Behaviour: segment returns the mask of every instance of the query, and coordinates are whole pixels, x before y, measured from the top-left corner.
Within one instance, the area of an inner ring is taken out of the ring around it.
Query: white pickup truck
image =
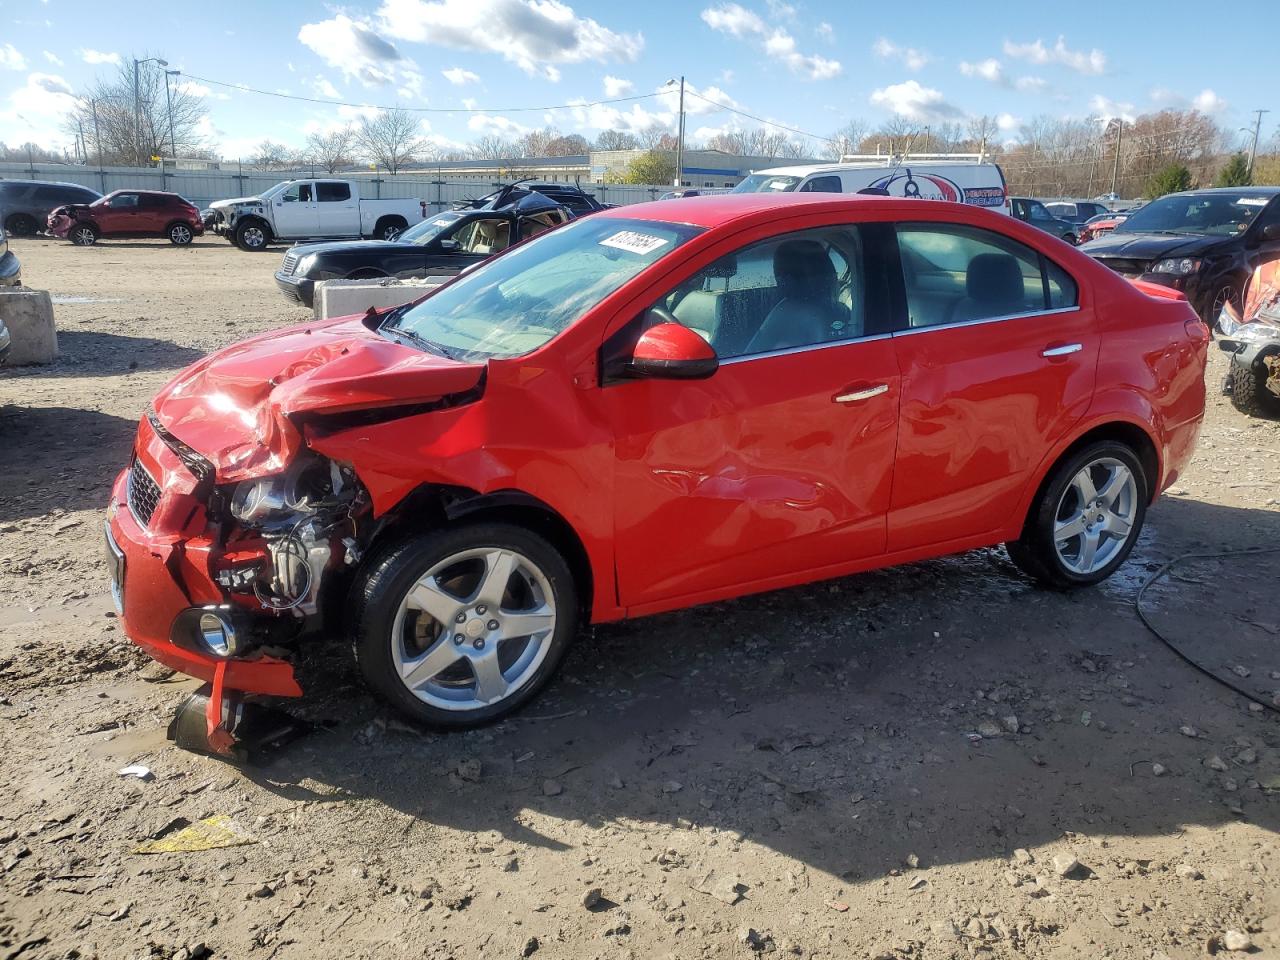
[[[217,201],[201,213],[206,228],[229,239],[243,250],[256,251],[265,249],[270,243],[325,239],[368,238],[391,239],[410,225],[424,219],[428,212],[426,202],[413,199],[361,199],[357,182],[335,179],[285,181],[270,188],[258,196]]]

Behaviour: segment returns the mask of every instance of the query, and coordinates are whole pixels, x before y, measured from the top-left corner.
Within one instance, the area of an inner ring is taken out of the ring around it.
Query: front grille
[[[1126,277],[1137,277],[1146,272],[1148,265],[1147,261],[1123,258],[1097,257],[1098,261],[1115,272]]]
[[[129,508],[136,520],[144,527],[148,527],[151,519],[158,505],[161,494],[160,486],[136,459],[129,472],[127,490],[127,500]]]
[[[286,276],[291,276],[293,273],[299,258],[296,253],[291,251],[285,255],[281,269],[281,273]]]

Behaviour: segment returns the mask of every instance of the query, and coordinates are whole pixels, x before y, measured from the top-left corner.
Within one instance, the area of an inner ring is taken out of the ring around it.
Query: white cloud
[[[340,92],[330,80],[321,74],[316,74],[311,81],[304,81],[304,83],[308,83],[313,91],[322,97],[335,100],[340,98]]]
[[[942,93],[935,89],[922,86],[918,81],[911,80],[876,90],[871,94],[870,102],[906,119],[927,122],[957,121],[964,116],[963,111],[947,101]]]
[[[900,46],[884,37],[879,37],[872,48],[877,57],[887,60],[896,60],[902,62],[911,72],[920,71],[931,59],[930,55],[914,48]]]
[[[632,81],[608,75],[603,78],[604,95],[609,98],[615,98],[625,96],[631,93],[635,86]]]
[[[27,65],[25,57],[11,43],[7,43],[0,47],[0,69],[25,70]]]
[[[63,66],[64,62],[62,59],[52,52],[46,50],[42,51],[43,57],[50,63],[56,66]]]
[[[780,27],[770,25],[758,14],[735,3],[723,3],[718,6],[703,9],[701,19],[711,28],[736,38],[760,43],[766,55],[782,63],[795,74],[814,80],[833,78],[843,72],[840,62],[815,54],[806,54],[799,51],[795,38],[788,32]]]
[[[176,89],[188,95],[204,99],[209,98],[221,100],[230,100],[230,94],[213,90],[206,85],[190,80],[184,79],[178,83]]]
[[[428,43],[455,49],[497,53],[529,74],[540,74],[553,82],[561,76],[555,64],[636,60],[645,43],[642,34],[618,33],[587,17],[578,17],[570,6],[558,0],[383,0],[376,14],[385,32],[404,41]]]
[[[1005,82],[1002,65],[999,60],[991,58],[976,63],[964,62],[959,63],[959,70],[964,76],[977,77],[1002,86]]]
[[[1102,95],[1095,95],[1090,102],[1091,110],[1105,121],[1116,118],[1131,122],[1136,119],[1136,109],[1134,103],[1114,101]]]
[[[469,70],[459,67],[455,67],[442,71],[442,75],[453,85],[461,86],[470,83],[475,83],[480,81],[479,75]]]
[[[298,34],[298,40],[314,52],[330,67],[340,70],[345,77],[357,79],[367,86],[388,85],[395,81],[402,56],[394,45],[380,36],[366,24],[339,13],[331,19],[302,25]]]
[[[1212,114],[1221,112],[1227,108],[1227,101],[1220,97],[1211,89],[1205,89],[1191,100],[1194,108],[1206,114]]]
[[[1095,48],[1088,51],[1069,49],[1066,45],[1065,38],[1060,36],[1052,48],[1048,48],[1039,38],[1032,42],[1019,44],[1006,40],[1002,46],[1006,55],[1038,64],[1056,63],[1087,75],[1100,75],[1106,71],[1108,57],[1100,50]]]
[[[0,107],[0,127],[10,131],[15,142],[33,142],[48,146],[70,145],[71,139],[63,128],[63,118],[75,106],[75,98],[70,85],[61,76],[36,72],[28,74],[25,84],[12,91],[6,103]]]
[[[86,48],[78,51],[81,58],[86,64],[95,65],[108,64],[117,65],[121,62],[121,58],[119,54],[115,52],[103,52]]]
[[[741,105],[722,89],[716,86],[711,86],[701,89],[686,81],[684,109],[686,113],[692,115],[701,115],[721,112],[721,108],[741,109]],[[666,111],[674,117],[679,111],[679,88],[678,84],[660,86],[656,91]]]
[[[519,123],[506,117],[486,114],[473,114],[468,121],[468,129],[478,135],[497,136],[507,138],[516,138],[530,132],[532,128]]]
[[[833,26],[829,23],[824,21],[819,23],[814,29],[815,35],[827,42],[832,43],[836,40]]]
[[[1191,108],[1206,114],[1217,114],[1223,112],[1228,106],[1227,101],[1219,96],[1211,89],[1205,89],[1191,99],[1167,88],[1155,88],[1150,92],[1150,97],[1153,102],[1167,108],[1186,109]]]
[[[1014,87],[1019,91],[1035,93],[1041,93],[1046,91],[1049,87],[1048,82],[1041,77],[1028,75],[1019,77],[1014,82]]]
[[[1020,127],[1022,123],[1021,119],[1007,112],[998,115],[996,119],[997,126],[1000,131],[1008,133]]]

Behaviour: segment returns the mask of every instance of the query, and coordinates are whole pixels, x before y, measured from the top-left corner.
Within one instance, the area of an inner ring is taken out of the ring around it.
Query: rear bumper
[[[226,689],[277,696],[300,696],[302,692],[290,663],[275,657],[251,654],[245,657],[220,658],[175,644],[172,635],[174,622],[185,609],[221,603],[221,592],[210,576],[207,564],[207,550],[189,549],[194,545],[180,534],[154,535],[140,525],[127,504],[127,469],[118,476],[112,491],[107,527],[110,549],[113,544],[119,560],[112,565],[120,575],[112,590],[125,635],[152,658],[177,671],[213,683],[220,664],[225,664],[221,682]]]
[[[313,306],[315,281],[304,277],[287,276],[278,272],[275,276],[277,286],[286,298],[309,308]]]

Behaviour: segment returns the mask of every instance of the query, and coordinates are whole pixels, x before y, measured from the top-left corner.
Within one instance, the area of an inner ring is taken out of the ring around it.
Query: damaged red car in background
[[[1280,416],[1280,259],[1258,266],[1247,286],[1242,311],[1229,302],[1225,304],[1218,319],[1220,349],[1232,356],[1223,390],[1239,410],[1253,415]]]
[[[211,682],[210,730],[220,725],[227,691],[300,695],[291,653],[320,633],[348,637],[370,687],[410,718],[452,728],[493,720],[523,705],[553,674],[578,628],[1004,542],[1017,565],[1039,581],[1063,588],[1097,583],[1124,562],[1152,502],[1189,462],[1202,418],[1208,332],[1177,290],[1133,284],[1032,227],[970,206],[928,201],[800,193],[704,197],[606,210],[512,248],[408,307],[271,332],[201,359],[164,387],[140,423],[133,458],[113,489],[106,543],[126,634],[164,664]]]

